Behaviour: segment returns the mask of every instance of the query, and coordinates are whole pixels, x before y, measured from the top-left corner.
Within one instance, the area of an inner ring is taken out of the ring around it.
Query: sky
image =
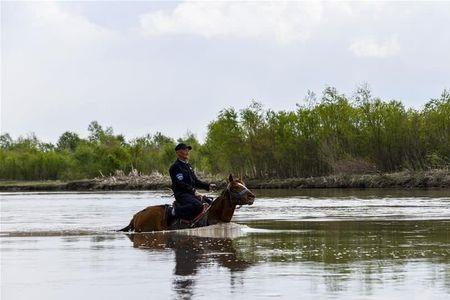
[[[220,110],[229,107],[244,109],[254,100],[273,110],[293,110],[303,102],[309,90],[319,95],[328,85],[351,97],[358,85],[368,84],[374,96],[387,100],[401,100],[406,107],[421,108],[430,98],[438,98],[444,89],[450,89],[450,2],[240,2],[27,2],[1,2],[1,134],[8,133],[14,138],[34,133],[43,141],[55,142],[64,131],[72,131],[86,137],[88,124],[94,119],[104,126],[112,126],[115,133],[124,135],[129,139],[159,132],[177,139],[192,131],[202,142],[206,136],[208,124],[216,118]]]

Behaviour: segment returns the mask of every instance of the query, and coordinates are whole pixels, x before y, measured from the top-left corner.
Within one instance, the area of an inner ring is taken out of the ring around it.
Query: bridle
[[[244,188],[239,192],[235,192],[231,190],[231,181],[227,186],[226,190],[220,195],[225,197],[228,201],[230,205],[230,207],[237,206],[236,209],[238,209],[242,207],[245,203],[241,202],[243,197],[247,192],[251,192],[246,186],[240,183],[237,183]],[[208,210],[209,210],[219,201],[215,201],[219,198],[217,198],[205,209],[207,210],[203,213],[202,217],[208,214]],[[194,227],[194,226],[201,218],[197,219],[192,222],[190,227]],[[235,203],[233,203],[233,199],[235,199]]]
[[[240,208],[245,203],[242,203],[242,199],[245,194],[250,191],[247,187],[241,184],[241,185],[244,189],[243,190],[239,192],[235,192],[231,190],[231,184],[230,182],[227,186],[228,197],[226,198],[229,200],[230,206],[236,205],[240,207],[237,208]],[[236,203],[233,203],[233,199],[237,200],[236,201]]]

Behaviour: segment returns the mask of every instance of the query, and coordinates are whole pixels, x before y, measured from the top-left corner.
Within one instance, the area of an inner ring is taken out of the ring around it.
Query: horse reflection
[[[134,248],[157,250],[173,249],[175,256],[175,265],[173,286],[181,298],[190,298],[193,294],[195,283],[194,277],[200,269],[205,268],[214,263],[226,268],[231,272],[231,282],[232,288],[236,281],[235,277],[233,273],[243,271],[252,265],[252,262],[244,258],[242,253],[237,251],[231,238],[220,238],[202,237],[182,234],[170,233],[151,233],[147,234],[131,234],[127,235],[133,243]]]

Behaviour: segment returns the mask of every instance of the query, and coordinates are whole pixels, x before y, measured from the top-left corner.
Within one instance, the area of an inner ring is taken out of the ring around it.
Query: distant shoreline
[[[278,179],[250,179],[246,180],[247,186],[251,189],[304,189],[327,188],[397,188],[401,189],[422,188],[450,188],[450,170],[442,169],[437,170],[421,171],[407,171],[383,174],[345,175],[334,175],[319,177]],[[59,181],[0,181],[0,191],[6,192],[47,191],[101,191],[114,190],[118,191],[141,190],[151,190],[170,189],[171,182],[169,177],[160,175],[141,175],[129,176],[121,175],[101,178],[89,179],[65,182]],[[213,178],[204,178],[208,181],[216,183],[220,187],[225,187],[225,181],[219,180],[217,176]]]

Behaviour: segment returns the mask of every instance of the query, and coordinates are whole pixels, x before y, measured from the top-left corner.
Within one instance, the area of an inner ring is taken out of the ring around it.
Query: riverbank
[[[450,188],[450,170],[440,169],[442,170],[416,171],[406,171],[393,173],[377,174],[334,175],[319,177],[280,179],[262,180],[249,180],[247,183],[249,187],[261,189],[280,189],[278,188],[293,189],[322,188]]]
[[[335,175],[319,177],[279,179],[252,179],[246,180],[247,186],[252,189],[300,189],[323,188],[438,188],[450,188],[450,170],[442,169],[440,170],[416,171],[407,171],[385,174],[345,175]],[[85,191],[118,190],[149,190],[170,189],[171,182],[169,177],[156,173],[149,175],[143,175],[132,173],[126,175],[118,171],[114,176],[65,182],[59,181],[0,181],[0,191]],[[225,186],[225,180],[221,180],[219,175],[214,177],[204,178],[208,181],[216,183],[220,189]]]

